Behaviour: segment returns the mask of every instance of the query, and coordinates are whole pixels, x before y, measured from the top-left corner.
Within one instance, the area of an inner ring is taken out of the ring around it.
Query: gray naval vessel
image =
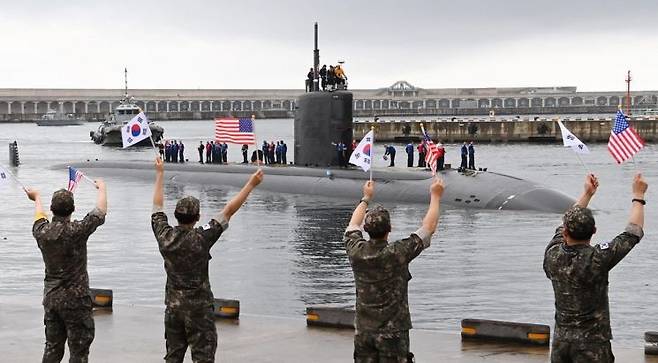
[[[108,146],[121,146],[123,142],[121,132],[121,128],[137,115],[142,112],[141,108],[135,103],[135,99],[128,94],[127,75],[127,69],[124,70],[125,88],[124,95],[119,104],[114,110],[98,128],[96,131],[90,131],[90,138],[97,144]],[[148,122],[151,131],[153,140],[156,143],[162,140],[164,132],[164,128],[150,121]],[[136,146],[151,146],[151,139],[145,139],[136,144]]]
[[[272,192],[344,198],[360,200],[363,184],[370,176],[359,169],[343,169],[338,166],[333,145],[341,142],[347,146],[349,155],[353,138],[352,121],[353,94],[346,90],[320,91],[318,85],[319,51],[317,47],[317,27],[316,23],[314,59],[316,74],[311,90],[297,98],[294,125],[294,145],[295,155],[294,166],[278,167],[265,167],[266,178],[258,188]],[[574,199],[560,192],[533,182],[510,176],[487,171],[462,173],[455,170],[444,170],[439,173],[445,181],[446,187],[442,202],[451,206],[472,209],[507,210],[528,210],[557,213],[562,213],[575,203]],[[428,171],[394,171],[388,170],[373,170],[373,178],[377,186],[376,201],[392,203],[419,203],[426,204],[429,200],[429,188],[433,177]],[[232,165],[166,164],[166,175],[170,182],[189,184],[242,186],[257,166],[240,164]],[[71,164],[95,175],[118,177],[134,177],[152,181],[154,173],[152,162],[97,161]]]
[[[68,114],[60,113],[52,109],[48,109],[46,114],[41,117],[41,118],[35,122],[39,126],[71,126],[82,125],[86,123],[86,120],[75,117],[73,114]]]

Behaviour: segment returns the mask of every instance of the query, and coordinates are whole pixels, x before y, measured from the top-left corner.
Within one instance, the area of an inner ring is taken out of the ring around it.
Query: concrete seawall
[[[354,138],[358,140],[373,127],[375,128],[376,141],[381,142],[393,141],[404,142],[411,139],[419,140],[421,135],[420,126],[422,122],[426,130],[435,140],[439,139],[444,142],[457,142],[473,140],[479,142],[555,142],[561,140],[561,133],[556,120],[540,119],[534,121],[522,120],[503,120],[489,121],[484,119],[444,120],[433,122],[424,122],[418,118],[410,120],[406,120],[390,120],[374,122],[358,122],[353,125]],[[607,142],[613,123],[613,119],[598,119],[594,120],[563,120],[564,124],[568,128],[584,142]],[[646,141],[655,142],[658,138],[658,118],[631,119],[631,124]]]
[[[217,117],[250,117],[253,115],[258,119],[269,119],[294,118],[294,112],[285,110],[272,110],[250,111],[191,111],[163,112],[147,111],[146,113],[150,120],[158,121],[169,120],[211,120]],[[40,113],[28,113],[24,114],[0,114],[0,123],[6,123],[33,122],[41,119],[44,114]],[[86,120],[90,122],[100,122],[106,119],[108,113],[75,113],[74,117]]]

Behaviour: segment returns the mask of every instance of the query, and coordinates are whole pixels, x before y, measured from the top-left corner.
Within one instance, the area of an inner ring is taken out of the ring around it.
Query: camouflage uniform
[[[611,349],[610,341],[612,337],[610,322],[608,298],[608,272],[624,258],[643,236],[642,228],[634,224],[629,224],[624,231],[610,242],[596,245],[566,245],[563,235],[563,226],[558,227],[553,238],[546,249],[543,266],[547,277],[551,280],[554,289],[556,311],[555,316],[555,328],[551,356],[551,362],[614,362],[614,356]],[[572,208],[565,216],[565,223],[585,218],[577,208]]]
[[[165,304],[165,333],[167,353],[164,359],[168,362],[182,362],[189,342],[193,362],[214,362],[217,345],[217,335],[213,312],[214,300],[208,277],[208,263],[211,258],[209,251],[229,224],[224,219],[220,222],[214,219],[202,227],[191,229],[170,226],[165,213],[156,208],[152,216],[152,226],[164,263],[167,276]],[[188,196],[177,203],[176,212],[190,215],[199,214],[199,200]]]
[[[351,226],[345,231],[344,243],[353,270],[356,288],[356,315],[355,319],[356,331],[354,341],[354,362],[408,362],[409,350],[409,331],[412,327],[408,303],[408,282],[411,278],[408,267],[409,263],[430,245],[431,234],[421,228],[407,238],[389,244],[386,240],[378,239],[365,240],[360,229]],[[366,218],[366,224],[370,222],[372,211]]]
[[[45,216],[39,215],[33,226],[33,234],[41,251],[45,266],[44,293],[43,302],[46,343],[42,362],[60,362],[64,354],[64,345],[67,339],[70,353],[70,362],[87,362],[90,346],[94,338],[95,332],[87,269],[87,239],[105,220],[105,213],[95,208],[80,221],[71,221],[67,218],[54,216],[50,223]],[[53,204],[72,201],[72,195],[65,191],[57,191],[53,197]]]

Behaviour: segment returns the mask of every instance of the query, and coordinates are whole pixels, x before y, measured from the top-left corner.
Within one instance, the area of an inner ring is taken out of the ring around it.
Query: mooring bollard
[[[92,301],[92,305],[94,308],[98,308],[111,309],[113,300],[113,294],[112,290],[108,289],[100,289],[90,288],[90,294]]]
[[[648,355],[658,355],[658,332],[654,331],[647,331],[649,332],[645,332],[645,354]]]
[[[352,309],[325,307],[306,307],[306,316],[307,326],[319,326],[350,329],[354,329],[354,325],[355,311]]]
[[[9,143],[9,160],[11,165],[16,167],[20,164],[19,157],[18,146],[16,141]]]
[[[510,341],[538,345],[548,346],[550,341],[550,327],[547,325],[488,320],[476,319],[465,319],[461,321],[461,336],[463,340],[472,339],[479,339],[491,341]]]
[[[240,304],[239,300],[221,299],[214,299],[214,315],[216,318],[231,319],[239,319],[240,308]]]

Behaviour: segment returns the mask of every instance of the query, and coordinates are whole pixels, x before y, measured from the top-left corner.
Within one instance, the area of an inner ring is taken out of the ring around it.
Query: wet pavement
[[[242,313],[239,321],[218,320],[219,346],[216,360],[224,362],[349,362],[352,358],[352,331],[326,328],[307,328],[304,315],[296,319],[254,315]],[[91,349],[90,362],[159,362],[164,355],[164,337],[162,320],[164,307],[115,305],[112,311],[95,310],[96,337]],[[414,329],[411,334],[412,349],[418,362],[548,362],[549,348],[490,343],[461,342],[459,332],[442,332]],[[0,301],[0,350],[3,355],[1,360],[15,362],[40,361],[44,339],[43,334],[42,310],[39,297],[15,299],[3,297]],[[658,358],[645,358],[642,348],[634,349],[614,349],[618,362],[658,362]]]

